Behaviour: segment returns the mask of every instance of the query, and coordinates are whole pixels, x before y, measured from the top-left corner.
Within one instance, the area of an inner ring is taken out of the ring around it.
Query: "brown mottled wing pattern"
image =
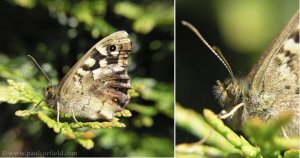
[[[59,97],[60,111],[64,113],[69,113],[73,112],[76,116],[92,119],[98,119],[102,118],[110,120],[113,118],[115,112],[120,112],[129,101],[128,89],[130,88],[129,77],[127,74],[127,62],[128,56],[132,49],[131,42],[126,31],[119,31],[108,36],[97,43],[82,57],[63,79],[59,85]]]
[[[273,42],[269,48],[264,53],[259,61],[254,67],[248,76],[249,81],[250,79],[252,92],[257,93],[253,95],[261,96],[258,98],[254,98],[253,102],[259,101],[259,107],[249,107],[249,109],[246,107],[250,116],[252,112],[259,115],[258,111],[262,109],[267,109],[266,115],[264,116],[266,120],[267,119],[277,116],[279,112],[288,111],[293,111],[296,115],[292,123],[286,127],[288,132],[286,134],[293,133],[299,133],[299,120],[299,73],[299,11],[297,11],[283,31],[279,35]],[[252,104],[254,106],[256,105]]]

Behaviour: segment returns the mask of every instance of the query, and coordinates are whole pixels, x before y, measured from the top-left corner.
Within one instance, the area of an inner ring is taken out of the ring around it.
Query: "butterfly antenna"
[[[42,72],[51,85],[51,87],[53,87],[52,83],[50,79],[46,73],[40,66],[37,62],[31,55],[27,55],[30,59],[31,57],[31,59]]]
[[[229,64],[223,55],[220,51],[217,51],[210,46],[209,44],[203,37],[200,33],[193,25],[188,22],[184,21],[182,21],[182,24],[187,27],[196,34],[201,41],[212,51],[223,64],[225,66],[229,73],[232,79],[235,80],[235,78],[233,74],[232,70]]]

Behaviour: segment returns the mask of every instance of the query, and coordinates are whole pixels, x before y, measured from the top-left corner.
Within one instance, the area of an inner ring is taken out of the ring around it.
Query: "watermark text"
[[[77,152],[66,152],[62,150],[52,151],[41,151],[37,150],[39,151],[21,152],[7,151],[3,151],[1,152],[1,156],[14,157],[33,157],[37,156],[52,157],[60,156],[63,157],[61,156],[73,157],[77,156]]]

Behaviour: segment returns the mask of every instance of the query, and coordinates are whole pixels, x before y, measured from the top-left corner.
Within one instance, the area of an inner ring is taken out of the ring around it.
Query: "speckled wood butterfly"
[[[44,93],[48,106],[57,109],[58,116],[57,120],[59,121],[59,113],[68,113],[73,114],[75,120],[76,120],[75,116],[91,119],[93,120],[98,119],[105,119],[110,120],[114,117],[114,113],[117,112],[122,111],[124,106],[129,102],[130,98],[128,94],[128,89],[130,89],[129,77],[127,74],[127,62],[128,56],[132,49],[132,45],[130,40],[126,31],[118,31],[104,38],[93,46],[71,69],[60,82],[58,86],[51,86],[46,89]]]
[[[298,10],[284,29],[273,42],[267,50],[263,54],[246,78],[239,79],[235,78],[228,63],[221,53],[212,48],[204,39],[198,31],[191,24],[184,22],[182,23],[192,29],[204,43],[222,62],[228,70],[231,76],[231,78],[224,81],[225,82],[217,81],[217,86],[214,86],[214,92],[223,109],[231,115],[225,118],[231,127],[236,130],[240,130],[247,120],[257,117],[263,120],[267,121],[271,119],[276,119],[280,113],[290,111],[294,113],[292,121],[283,128],[283,134],[287,136],[299,136],[299,28],[299,12]]]

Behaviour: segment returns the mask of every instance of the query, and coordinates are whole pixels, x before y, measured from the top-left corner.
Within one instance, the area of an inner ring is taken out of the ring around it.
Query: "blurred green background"
[[[133,97],[127,107],[132,112],[132,117],[121,119],[121,122],[125,123],[127,127],[118,129],[116,128],[95,130],[96,136],[93,140],[95,145],[92,149],[88,150],[72,140],[67,140],[61,135],[55,133],[43,123],[37,119],[23,119],[15,116],[15,111],[23,109],[33,109],[33,104],[7,104],[0,95],[0,113],[2,117],[0,121],[0,145],[1,155],[5,156],[4,152],[37,152],[52,151],[77,152],[76,156],[133,156],[138,157],[147,156],[162,157],[166,156],[173,157],[174,129],[173,113],[174,49],[174,5],[172,0],[162,1],[157,0],[125,1],[95,0],[91,1],[69,0],[2,0],[0,6],[0,90],[6,90],[7,86],[6,79],[12,79],[16,81],[29,83],[36,89],[36,93],[41,93],[48,84],[39,70],[26,55],[30,54],[37,60],[55,83],[59,81],[85,52],[104,36],[119,30],[127,30],[133,43],[133,51],[130,56],[128,70],[132,80],[132,84],[140,96]]]
[[[242,77],[246,75],[263,51],[265,50],[275,37],[283,28],[296,11],[299,5],[297,0],[286,1],[278,0],[267,0],[263,1],[257,0],[248,0],[244,1],[236,0],[192,0],[188,1],[182,0],[177,0],[176,3],[176,101],[186,108],[190,108],[200,113],[205,108],[211,109],[218,114],[221,110],[213,94],[213,90],[216,80],[223,80],[229,77],[229,73],[217,58],[196,36],[191,30],[180,24],[182,20],[192,23],[201,33],[210,45],[218,47],[221,51],[231,66],[236,77]],[[180,128],[176,128],[176,144],[187,142],[194,142],[200,139],[192,135],[192,131],[186,131]]]

